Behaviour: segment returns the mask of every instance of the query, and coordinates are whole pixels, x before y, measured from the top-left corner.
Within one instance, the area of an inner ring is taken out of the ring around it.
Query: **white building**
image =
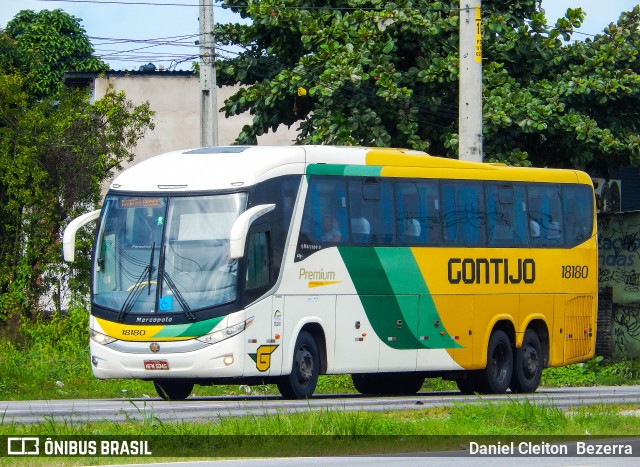
[[[117,92],[124,91],[128,99],[136,106],[148,101],[155,114],[154,120],[155,126],[154,130],[148,130],[135,149],[135,159],[129,166],[153,156],[169,151],[200,146],[200,86],[198,76],[191,72],[185,71],[110,71],[102,74],[79,72],[65,74],[65,83],[71,87],[90,87],[95,100],[102,98],[111,84]],[[248,113],[228,118],[220,111],[218,117],[218,129],[219,145],[228,145],[233,143],[244,125],[250,124],[252,117]],[[258,138],[258,145],[290,145],[295,141],[297,126],[289,128],[282,126],[277,132],[264,134]],[[238,91],[238,86],[217,88],[217,108],[221,109],[225,100]]]

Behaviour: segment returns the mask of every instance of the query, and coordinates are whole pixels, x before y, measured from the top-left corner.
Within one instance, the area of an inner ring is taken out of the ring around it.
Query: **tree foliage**
[[[0,43],[0,63],[4,69],[14,73],[26,75],[29,94],[37,98],[53,95],[62,89],[62,77],[66,71],[108,71],[108,65],[93,55],[93,48],[84,29],[77,18],[58,9],[53,11],[45,10],[38,12],[30,10],[22,10],[8,23],[4,32],[6,34],[4,47]],[[11,47],[5,42],[12,42]]]
[[[306,2],[303,6],[292,0],[241,1],[223,0],[223,5],[252,20],[250,24],[218,25],[217,40],[225,45],[240,46],[242,51],[233,58],[219,61],[218,75],[221,83],[246,85],[224,103],[227,116],[249,111],[253,114],[253,124],[246,126],[236,140],[240,143],[255,143],[257,135],[276,130],[279,125],[299,125],[298,143],[323,144],[352,144],[408,147],[457,158],[458,144],[458,33],[460,14],[458,1],[435,1],[329,0]],[[551,27],[536,0],[487,0],[483,2],[483,129],[485,160],[504,161],[510,164],[582,168],[604,173],[609,165],[639,164],[638,133],[639,64],[638,60],[640,7],[626,14],[596,37],[572,41],[585,16],[581,9],[571,9]]]
[[[39,71],[25,75],[15,68],[13,58],[28,49],[19,36],[14,40],[5,32],[0,34],[0,155],[0,322],[16,312],[36,314],[42,296],[54,292],[62,276],[72,281],[80,274],[81,279],[73,285],[88,284],[88,251],[90,242],[86,239],[84,261],[76,262],[72,271],[62,263],[61,231],[71,218],[94,207],[99,201],[102,185],[125,160],[131,161],[136,142],[147,128],[153,127],[152,114],[147,104],[134,107],[124,94],[111,90],[101,99],[91,105],[87,92],[65,90],[55,81],[45,80],[46,88],[32,85],[34,77]],[[60,70],[66,70],[74,61],[66,57],[58,64],[51,62],[50,76],[61,77]],[[64,49],[56,56],[67,57]],[[54,55],[55,48],[49,48],[49,53]],[[24,18],[23,12],[17,17]]]

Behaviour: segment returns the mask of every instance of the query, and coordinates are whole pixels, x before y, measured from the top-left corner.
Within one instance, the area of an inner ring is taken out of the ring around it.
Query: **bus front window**
[[[156,294],[157,278],[167,201],[164,197],[130,197],[110,196],[106,199],[99,232],[94,263],[93,302],[107,308],[126,313],[153,313]]]
[[[159,312],[188,312],[201,308],[221,305],[235,300],[237,296],[237,260],[229,260],[229,237],[232,225],[246,205],[246,195],[242,193],[233,194],[176,198],[171,200],[167,216],[166,241],[159,305]]]
[[[170,313],[184,313],[193,318],[194,311],[231,302],[237,298],[237,262],[229,260],[229,236],[232,224],[246,207],[246,193],[166,198],[154,197],[107,196],[97,243],[94,266],[93,301],[96,305],[116,311],[122,316],[127,314]]]

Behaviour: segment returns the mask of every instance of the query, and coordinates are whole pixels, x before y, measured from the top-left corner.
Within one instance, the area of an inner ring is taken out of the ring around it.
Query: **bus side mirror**
[[[275,208],[276,204],[265,204],[261,205],[255,206],[242,213],[236,220],[231,228],[230,237],[230,259],[240,259],[244,254],[246,239],[249,228],[254,221],[261,216],[271,211]]]
[[[63,250],[64,260],[68,262],[73,262],[75,258],[75,239],[77,230],[86,224],[97,219],[100,214],[100,210],[96,210],[80,216],[70,222],[64,231],[63,238]]]

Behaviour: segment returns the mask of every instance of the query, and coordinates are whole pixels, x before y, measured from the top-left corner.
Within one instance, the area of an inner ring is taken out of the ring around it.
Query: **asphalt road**
[[[343,411],[375,411],[406,410],[448,406],[458,403],[480,403],[490,401],[499,401],[527,399],[538,404],[552,404],[563,409],[586,404],[637,404],[640,408],[640,386],[622,386],[617,387],[565,388],[541,389],[533,394],[519,394],[464,396],[457,392],[438,392],[420,393],[414,396],[382,397],[372,397],[357,395],[316,395],[311,400],[290,401],[274,396],[222,397],[194,397],[178,402],[165,401],[158,398],[138,399],[97,399],[33,401],[0,401],[0,415],[3,423],[70,422],[140,420],[152,416],[163,421],[205,421],[227,416],[264,415],[280,412],[297,412],[324,409],[331,409]]]

